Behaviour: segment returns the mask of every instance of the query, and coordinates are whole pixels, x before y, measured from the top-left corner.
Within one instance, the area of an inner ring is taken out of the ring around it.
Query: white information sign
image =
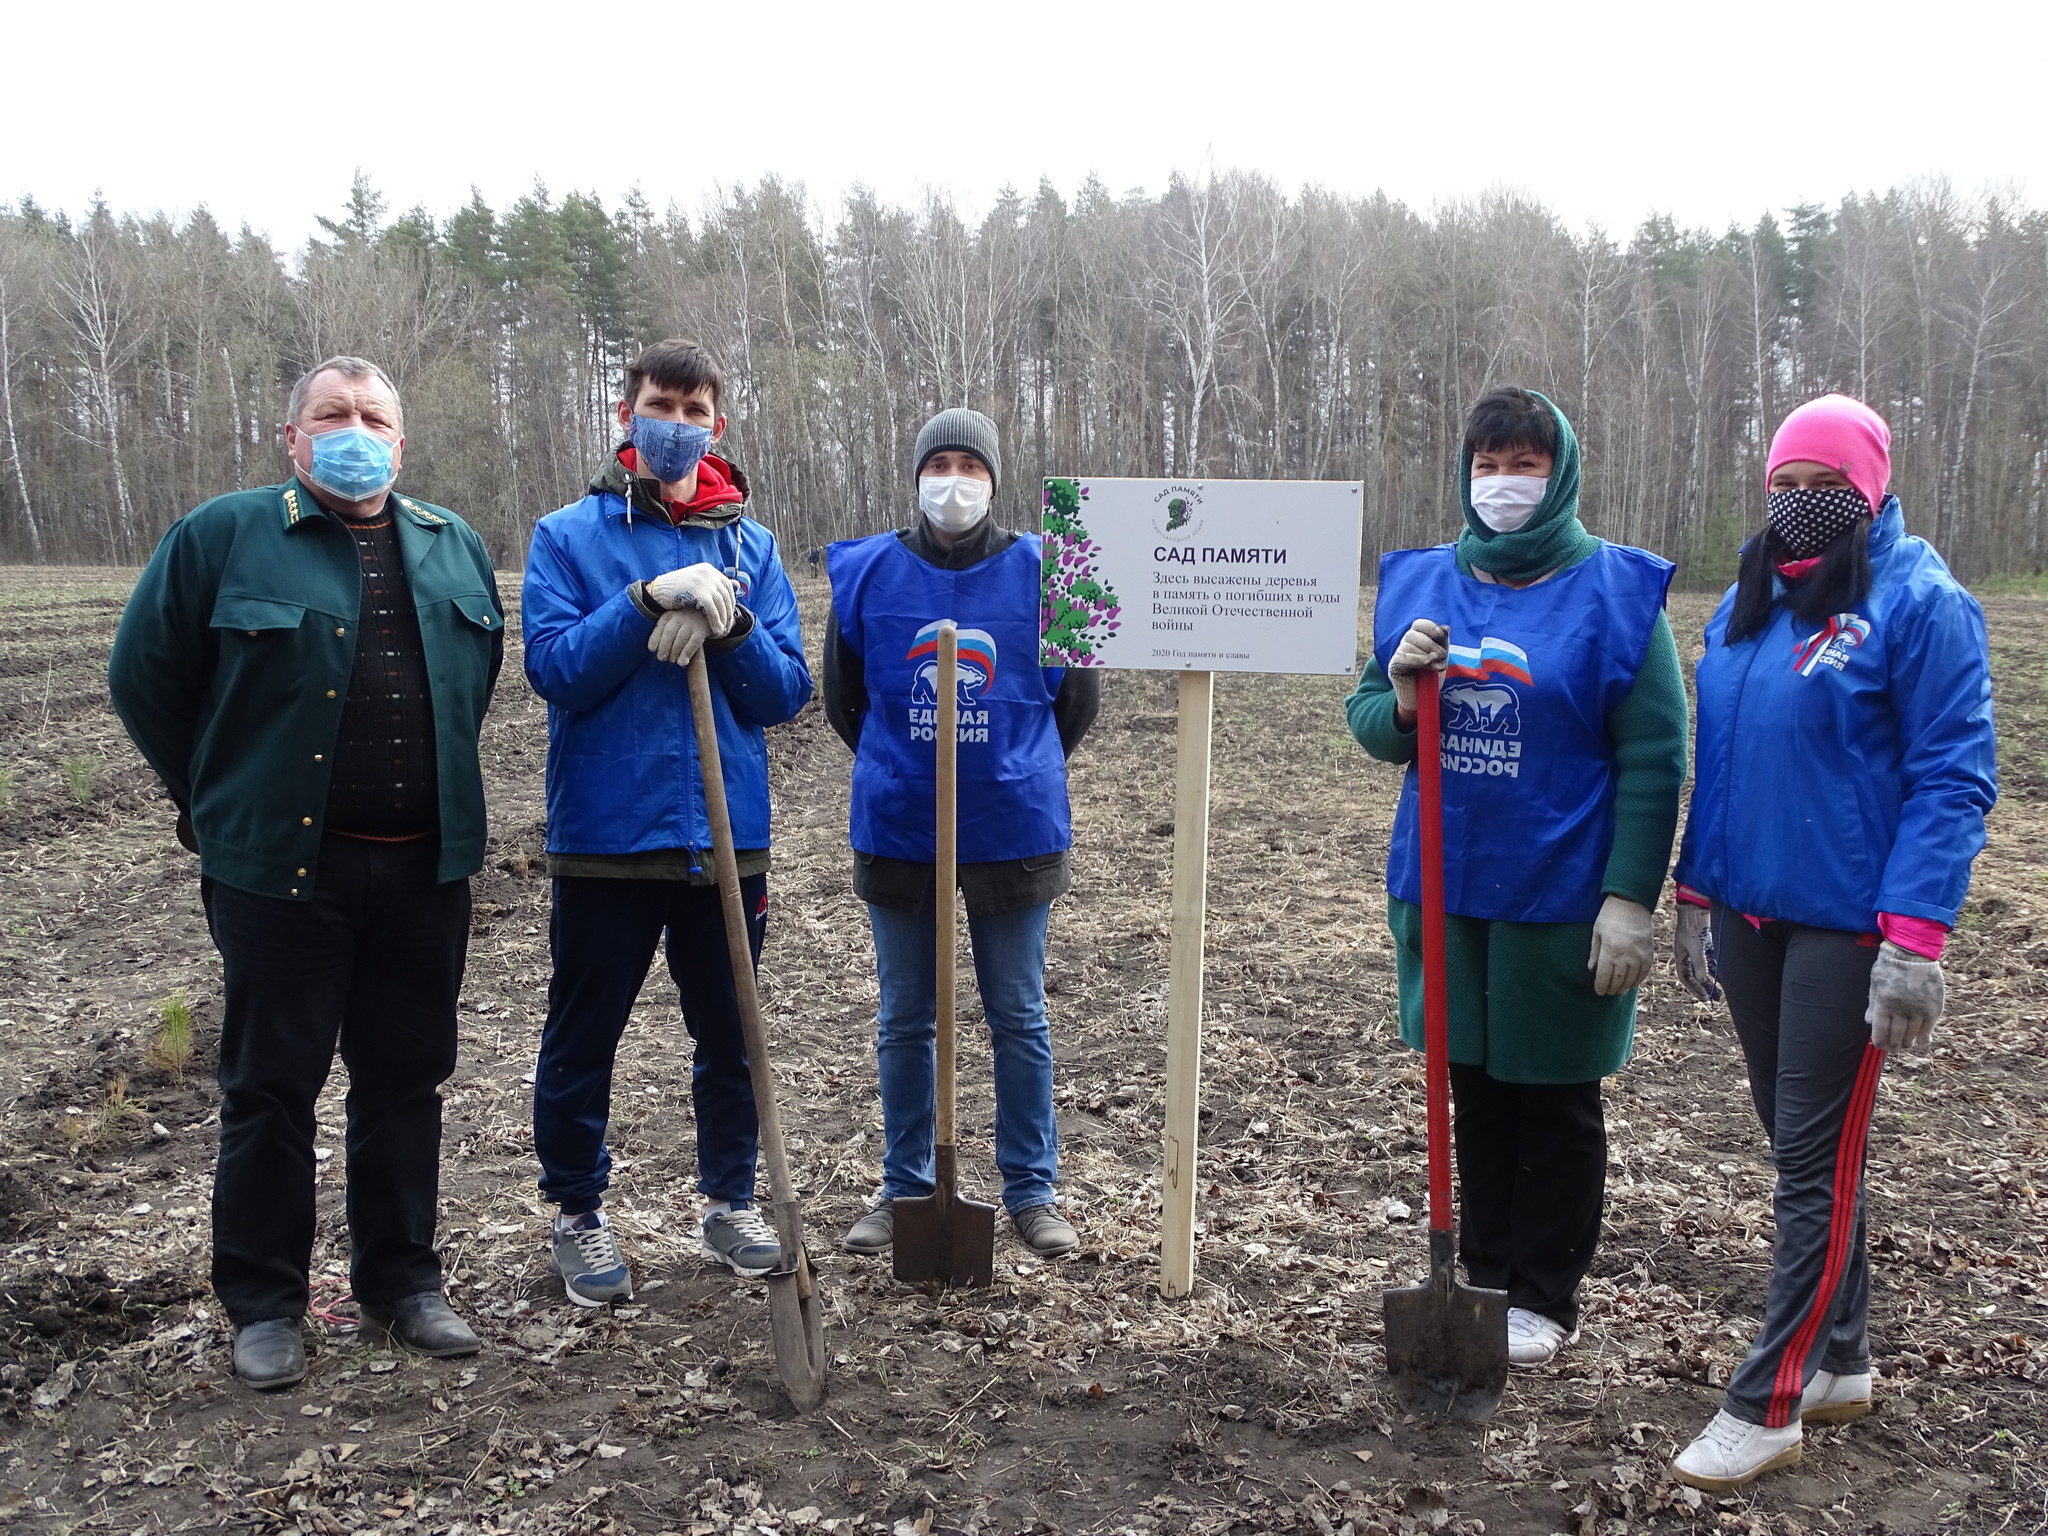
[[[1049,478],[1045,481],[1042,665],[1154,670],[1350,674],[1355,670],[1363,497],[1360,482]]]

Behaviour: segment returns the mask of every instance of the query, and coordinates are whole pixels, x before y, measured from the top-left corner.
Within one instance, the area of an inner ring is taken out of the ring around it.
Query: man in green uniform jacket
[[[358,357],[322,362],[293,388],[285,433],[294,479],[209,500],[168,530],[125,607],[109,667],[113,707],[178,808],[180,841],[200,855],[202,904],[224,963],[221,1136],[213,1199],[213,1286],[235,1328],[234,1367],[252,1386],[287,1387],[306,1374],[302,1334],[314,1224],[314,1106],[338,1048],[350,1071],[346,1137],[353,1290],[366,1320],[422,1354],[474,1353],[478,1339],[446,1304],[435,1246],[441,1083],[452,1073],[469,916],[468,876],[480,868],[487,825],[477,740],[502,658],[503,614],[483,541],[454,514],[392,492],[404,441],[398,394],[380,368]]]

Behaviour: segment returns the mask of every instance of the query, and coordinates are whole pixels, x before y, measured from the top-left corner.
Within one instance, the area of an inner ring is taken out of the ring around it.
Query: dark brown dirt
[[[615,1104],[613,1208],[642,1282],[634,1305],[595,1315],[567,1307],[546,1275],[524,1084],[545,1005],[547,884],[539,875],[544,713],[511,664],[484,743],[494,802],[447,1118],[443,1231],[454,1299],[487,1339],[470,1362],[398,1357],[347,1325],[338,1070],[322,1109],[321,1238],[312,1376],[295,1392],[260,1398],[232,1382],[221,1315],[204,1289],[219,974],[165,801],[105,707],[103,667],[126,573],[0,571],[0,768],[11,775],[0,821],[0,1423],[0,1520],[56,1529],[458,1532],[1227,1532],[2026,1532],[2048,1523],[2048,1264],[2042,1251],[2048,1033],[2048,603],[1990,600],[2006,786],[1950,962],[1951,1010],[1932,1056],[1895,1061],[1881,1091],[1871,1162],[1880,1412],[1860,1425],[1809,1434],[1807,1461],[1735,1498],[1693,1500],[1662,1468],[1706,1418],[1759,1313],[1770,1239],[1769,1170],[1724,1015],[1695,1007],[1660,975],[1646,990],[1636,1061],[1610,1085],[1610,1225],[1589,1291],[1584,1341],[1551,1372],[1517,1378],[1497,1419],[1477,1430],[1410,1422],[1383,1392],[1377,1292],[1420,1276],[1424,1234],[1387,1204],[1424,1205],[1419,1072],[1395,1040],[1380,874],[1395,777],[1349,743],[1337,679],[1223,677],[1218,683],[1202,1152],[1207,1179],[1196,1296],[1168,1303],[1155,1289],[1174,695],[1170,678],[1111,674],[1101,724],[1073,763],[1078,887],[1055,911],[1051,967],[1066,1201],[1085,1239],[1074,1260],[1038,1264],[1005,1239],[992,1291],[934,1296],[894,1285],[884,1266],[825,1255],[835,1373],[825,1411],[796,1418],[774,1382],[762,1288],[734,1283],[695,1258],[687,1041],[658,967],[624,1045]],[[807,1219],[825,1247],[878,1180],[870,952],[843,845],[847,758],[815,707],[773,736],[779,839],[765,986]],[[969,1185],[989,1192],[987,1058],[969,1031],[963,1061]],[[163,1002],[191,1003],[195,1054],[179,1072],[149,1058]],[[1680,635],[1696,636],[1703,604],[1677,603]],[[813,632],[823,591],[804,587]]]

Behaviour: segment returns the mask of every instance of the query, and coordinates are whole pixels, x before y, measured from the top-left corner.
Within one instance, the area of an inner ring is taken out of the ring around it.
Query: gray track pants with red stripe
[[[1864,1016],[1876,946],[1863,935],[1774,921],[1757,928],[1744,918],[1716,907],[1721,979],[1746,1059],[1753,1101],[1772,1146],[1776,1173],[1773,1263],[1762,1329],[1728,1386],[1724,1408],[1737,1419],[1777,1428],[1796,1421],[1801,1391],[1815,1371],[1867,1372],[1869,1283],[1863,1175],[1868,1127],[1885,1054],[1871,1046]]]

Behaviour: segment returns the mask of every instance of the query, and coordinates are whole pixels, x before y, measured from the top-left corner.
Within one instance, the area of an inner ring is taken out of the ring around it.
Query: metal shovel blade
[[[1457,1283],[1450,1233],[1431,1232],[1431,1276],[1424,1285],[1384,1291],[1384,1342],[1389,1374],[1397,1390],[1416,1413],[1476,1423],[1492,1416],[1504,1392],[1507,1378],[1507,1292]]]
[[[913,1283],[936,1281],[948,1287],[984,1287],[992,1285],[996,1206],[962,1197],[957,1193],[951,1147],[937,1148],[936,1191],[931,1197],[897,1199],[893,1206],[893,1274],[898,1281]]]
[[[819,1407],[826,1396],[828,1362],[823,1341],[822,1307],[807,1256],[799,1253],[795,1270],[770,1273],[768,1280],[772,1344],[779,1374],[794,1406],[802,1413]]]

